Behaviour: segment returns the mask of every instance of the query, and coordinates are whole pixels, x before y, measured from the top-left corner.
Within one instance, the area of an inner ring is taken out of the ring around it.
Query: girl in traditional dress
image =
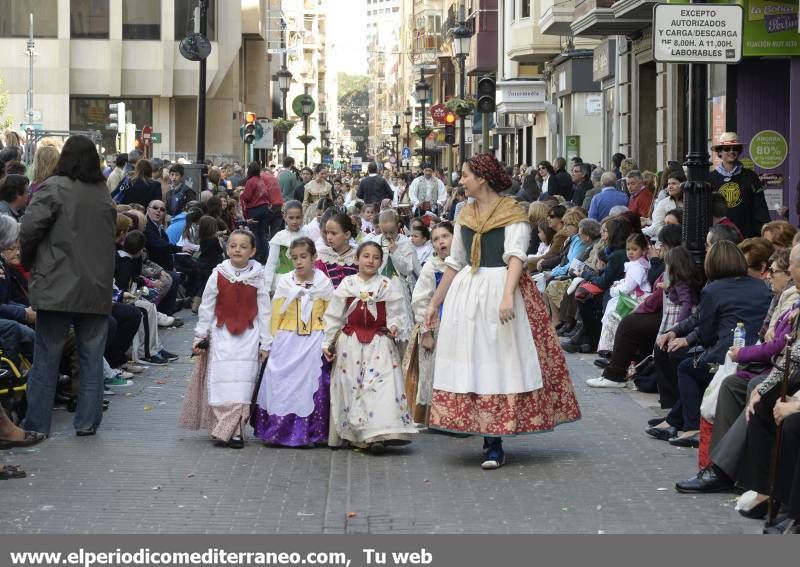
[[[295,270],[280,277],[272,302],[272,341],[267,366],[258,392],[254,426],[255,435],[264,441],[278,445],[293,447],[310,446],[327,442],[329,433],[330,387],[330,365],[324,362],[320,351],[323,339],[323,316],[334,290],[330,281],[323,272],[314,268],[316,250],[313,241],[306,236],[292,241],[289,251]]]
[[[355,447],[368,449],[374,454],[381,454],[386,446],[410,443],[410,434],[416,432],[408,410],[398,352],[393,340],[399,329],[406,325],[402,296],[390,280],[378,273],[383,261],[383,249],[375,242],[365,242],[357,249],[358,274],[345,277],[335,292],[324,317],[325,335],[322,350],[326,359],[334,362],[331,378],[331,414],[335,433]],[[338,441],[333,434],[328,443],[334,446]]]
[[[255,237],[250,231],[236,230],[229,236],[227,247],[228,259],[214,269],[205,287],[199,311],[192,351],[201,357],[194,368],[179,422],[182,427],[193,429],[207,427],[212,438],[232,448],[241,449],[244,445],[244,423],[249,419],[251,402],[260,364],[266,358],[270,337],[270,312],[269,289],[265,282],[262,265],[252,258],[256,251]]]
[[[357,274],[358,270],[356,263],[356,249],[352,244],[356,229],[351,218],[347,214],[337,213],[328,220],[325,225],[325,234],[328,245],[319,249],[315,267],[326,275],[331,281],[334,287],[338,287],[345,276]]]
[[[414,246],[408,237],[399,233],[401,225],[396,211],[392,209],[382,211],[379,217],[379,225],[381,234],[370,237],[371,240],[379,244],[383,252],[380,274],[390,278],[403,298],[403,303],[405,311],[405,326],[401,326],[398,330],[397,340],[405,344],[409,340],[413,323],[413,313],[411,307],[411,295],[417,276],[420,272],[419,261]]]
[[[407,371],[406,392],[411,414],[415,422],[427,425],[433,387],[434,363],[435,331],[424,326],[425,313],[436,289],[441,281],[446,268],[444,260],[449,256],[454,228],[450,222],[445,221],[435,226],[432,232],[432,238],[434,253],[423,267],[412,294],[412,307],[416,324],[404,360],[403,368]]]
[[[328,167],[323,164],[318,164],[315,169],[315,178],[305,184],[304,191],[303,205],[304,215],[304,224],[309,224],[318,214],[318,202],[322,199],[327,199],[333,202],[332,186],[327,180]]]
[[[439,306],[444,304],[435,357],[434,384],[429,427],[455,432],[483,435],[486,454],[482,464],[483,469],[497,469],[505,462],[501,437],[551,430],[559,424],[578,420],[580,412],[563,354],[549,321],[545,305],[533,282],[523,269],[530,236],[530,226],[526,215],[513,198],[499,196],[512,185],[510,178],[492,154],[481,154],[471,158],[463,165],[461,183],[474,202],[465,205],[458,218],[445,274],[426,312],[425,325],[431,330],[439,324]]]
[[[265,277],[269,291],[274,291],[277,284],[278,276],[292,271],[293,265],[288,253],[292,241],[303,236],[309,236],[303,226],[303,218],[302,205],[299,201],[293,200],[287,202],[284,206],[284,220],[287,227],[275,234],[269,242],[269,254],[265,269]]]

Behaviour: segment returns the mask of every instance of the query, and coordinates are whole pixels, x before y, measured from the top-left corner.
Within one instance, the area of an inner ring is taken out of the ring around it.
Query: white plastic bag
[[[547,283],[545,273],[541,272],[533,275],[533,279],[540,293],[543,293],[546,287]]]
[[[700,409],[702,418],[711,423],[714,423],[715,414],[719,391],[722,383],[727,377],[734,374],[737,368],[737,363],[732,361],[727,353],[725,361],[718,369],[709,385],[706,389],[704,393]]]

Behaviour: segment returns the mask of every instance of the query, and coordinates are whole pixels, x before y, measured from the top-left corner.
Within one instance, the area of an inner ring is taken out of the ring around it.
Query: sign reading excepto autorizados
[[[656,61],[666,63],[686,63],[731,64],[738,63],[742,56],[742,31],[743,11],[741,5],[697,4],[659,4],[654,7],[653,40],[653,56]]]

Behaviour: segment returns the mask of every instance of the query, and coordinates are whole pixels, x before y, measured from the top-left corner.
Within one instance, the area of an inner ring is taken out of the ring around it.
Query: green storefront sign
[[[785,161],[788,155],[788,145],[786,140],[780,133],[773,130],[764,130],[757,133],[751,140],[749,146],[749,154],[755,165],[766,170],[778,168]]]
[[[576,157],[580,155],[580,136],[576,135],[567,135],[566,138],[566,158],[571,159],[572,157]]]
[[[742,6],[744,11],[742,56],[800,56],[800,33],[798,29],[798,0],[709,0],[706,4],[738,4]],[[689,0],[669,0],[669,3],[680,4],[689,4]]]

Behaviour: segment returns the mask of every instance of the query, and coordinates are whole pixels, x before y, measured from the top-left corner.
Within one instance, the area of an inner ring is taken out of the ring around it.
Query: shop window
[[[106,129],[109,103],[121,101],[118,99],[82,97],[70,97],[70,130],[98,130],[102,134],[105,153],[110,154],[116,153],[115,141],[116,137],[116,131]],[[153,110],[152,99],[121,99],[125,103],[128,122],[135,124],[137,129],[137,137],[143,125],[153,125]]]
[[[520,18],[529,18],[531,15],[531,0],[521,0],[521,13]]]
[[[161,0],[123,0],[123,9],[122,32],[123,39],[130,40],[160,40]]]
[[[199,19],[199,0],[174,0],[174,8],[175,22],[174,33],[175,40],[179,41],[189,33],[194,32],[196,28],[195,23],[196,15]],[[208,28],[207,38],[213,42],[216,38],[216,0],[208,0],[207,24]],[[199,30],[199,20],[197,24]]]
[[[108,39],[109,35],[109,2],[106,0],[71,0],[70,10],[71,32],[71,38],[96,39]]]
[[[34,14],[34,37],[43,38],[57,38],[58,28],[57,10],[52,10],[52,0],[0,0],[0,37],[29,37],[30,14]]]

